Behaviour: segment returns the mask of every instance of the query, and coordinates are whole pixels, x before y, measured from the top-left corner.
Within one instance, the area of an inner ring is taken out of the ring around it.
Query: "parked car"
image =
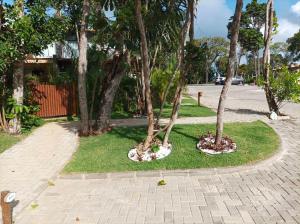
[[[215,85],[224,85],[226,77],[222,76],[218,76],[215,80]]]
[[[234,78],[233,76],[232,83],[230,84],[235,85],[243,85],[244,83],[244,78],[241,76],[235,76]]]

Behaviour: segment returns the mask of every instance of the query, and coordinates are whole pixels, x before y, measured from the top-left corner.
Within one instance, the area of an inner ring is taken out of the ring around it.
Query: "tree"
[[[226,75],[226,71],[228,62],[228,56],[222,56],[224,57],[220,57],[218,61],[217,59],[216,66],[219,74],[226,76],[224,75]]]
[[[11,5],[6,4],[5,7],[1,6],[1,21],[0,44],[0,71],[1,81],[6,90],[0,94],[3,100],[0,102],[1,110],[1,118],[9,120],[11,133],[19,133],[21,130],[21,125],[20,112],[23,107],[24,90],[23,75],[24,77],[23,61],[29,54],[36,55],[40,54],[43,50],[47,48],[49,44],[56,40],[60,40],[67,28],[67,20],[63,17],[57,18],[46,12],[51,6],[52,1],[35,1],[35,2],[18,0]],[[14,99],[14,114],[8,118],[5,114],[5,109],[12,96]],[[11,96],[10,88],[9,86],[5,86],[11,74],[9,70],[13,69],[13,93]]]
[[[270,45],[270,65],[273,71],[274,70],[279,69],[285,66],[289,66],[287,65],[292,61],[292,57],[288,50],[288,44],[285,42],[276,42]]]
[[[188,9],[186,15],[184,24],[181,29],[181,31],[179,35],[179,41],[180,47],[179,45],[178,60],[178,66],[180,74],[179,81],[175,94],[173,102],[173,106],[172,111],[169,122],[166,126],[165,128],[166,130],[163,141],[163,146],[167,147],[169,143],[169,137],[176,120],[177,119],[182,99],[182,94],[186,81],[187,70],[188,68],[186,63],[185,62],[185,41],[191,25],[191,19],[190,12],[189,8],[194,6],[194,0],[188,0]]]
[[[265,24],[266,12],[266,3],[260,3],[256,0],[252,0],[252,3],[247,4],[246,9],[242,13],[240,28],[239,35],[239,43],[241,48],[247,52],[251,52],[253,56],[254,60],[254,68],[256,77],[260,76],[261,70],[261,62],[260,58],[259,51],[264,45],[264,39],[263,35],[261,31]],[[273,32],[275,32],[278,26],[276,14],[274,13],[274,20]],[[230,29],[233,22],[229,22],[228,27],[229,33],[228,31],[228,36],[230,39]]]
[[[291,53],[294,58],[292,59],[295,61],[299,60],[300,58],[300,29],[298,32],[294,34],[294,36],[288,39],[287,42],[289,44],[288,49]]]
[[[225,38],[221,37],[211,37],[209,38],[202,38],[198,40],[195,40],[196,44],[197,44],[202,47],[205,52],[205,83],[208,83],[209,79],[209,72],[213,63],[215,63],[218,58],[227,55],[228,51],[229,44],[227,40]]]
[[[15,101],[17,105],[23,105],[24,87],[24,64],[23,60],[22,60],[15,62],[15,63],[13,67],[13,98]],[[9,129],[10,133],[15,134],[19,134],[21,131],[21,119],[19,115],[16,115],[15,118],[14,118],[10,120]],[[20,18],[21,20],[24,15],[24,1],[22,0],[18,0],[15,2],[16,8],[16,12],[19,18]]]
[[[89,120],[86,90],[86,85],[87,63],[88,65],[87,57],[87,53],[88,43],[87,36],[88,20],[90,9],[90,2],[89,0],[85,0],[83,1],[82,10],[82,16],[80,24],[80,28],[78,46],[79,51],[78,64],[78,89],[79,103],[81,123],[81,127],[80,134],[83,136],[88,136],[89,134]]]
[[[270,46],[273,28],[273,11],[274,13],[273,6],[273,0],[268,0],[267,6],[266,9],[266,16],[264,40],[265,47],[263,56],[264,68],[264,84],[265,82],[264,88],[270,112],[274,111],[275,113],[279,115],[279,109],[277,104],[276,103],[274,95],[272,93],[270,85]]]
[[[140,34],[141,44],[141,52],[142,64],[143,74],[145,85],[145,92],[147,108],[148,124],[147,137],[143,145],[143,151],[148,150],[151,145],[153,139],[154,133],[154,116],[152,103],[151,94],[150,81],[150,77],[149,54],[147,41],[143,18],[142,15],[142,7],[141,0],[135,0],[136,19],[137,21]]]
[[[232,78],[234,74],[235,66],[235,61],[237,45],[239,34],[240,24],[242,12],[243,2],[243,0],[237,0],[235,11],[235,14],[233,18],[231,29],[230,34],[231,32],[230,48],[227,69],[227,73],[225,83],[222,89],[221,95],[220,95],[217,113],[217,117],[216,132],[215,144],[216,146],[220,145],[222,139],[223,129],[223,117],[225,106],[227,93],[231,84]]]

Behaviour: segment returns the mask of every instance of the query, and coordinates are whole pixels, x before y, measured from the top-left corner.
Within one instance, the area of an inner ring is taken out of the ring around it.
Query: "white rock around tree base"
[[[222,151],[218,151],[211,149],[203,147],[204,146],[200,143],[207,142],[211,144],[213,144],[215,143],[215,139],[214,136],[210,136],[205,138],[204,139],[204,140],[198,142],[196,146],[198,147],[196,148],[204,153],[211,155],[216,155],[224,153],[231,153],[236,151],[237,150],[237,146],[236,143],[231,143],[231,144],[227,141],[223,139],[224,140],[221,140],[226,142],[226,147]]]
[[[149,149],[145,152],[144,153],[140,159],[137,153],[137,149],[135,148],[131,149],[128,154],[128,158],[132,160],[137,162],[146,161],[150,161],[160,159],[162,159],[166,157],[171,153],[172,149],[172,147],[170,143],[168,146],[169,147],[159,146],[159,151],[154,153],[154,152],[151,151],[151,149]]]
[[[236,151],[236,147],[232,149],[224,150],[220,151],[216,151],[214,150],[201,148],[199,142],[197,145],[197,149],[198,149],[204,153],[212,155],[216,155],[224,153],[231,153]]]

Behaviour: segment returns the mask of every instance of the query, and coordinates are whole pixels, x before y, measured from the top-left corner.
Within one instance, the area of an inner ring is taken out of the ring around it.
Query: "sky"
[[[195,33],[196,37],[213,36],[218,36],[227,37],[227,26],[229,18],[234,14],[236,0],[200,0],[197,6],[196,20],[195,29]],[[279,25],[279,30],[277,35],[273,37],[273,42],[285,41],[295,33],[299,31],[300,27],[300,0],[274,0],[275,10],[277,14]],[[244,0],[244,6],[250,2],[252,0]],[[266,0],[259,0],[259,2],[266,2]]]
[[[227,26],[229,18],[234,14],[236,0],[200,0],[197,6],[197,10],[195,24],[195,34],[196,38],[201,37],[209,37],[216,36],[227,37]],[[300,27],[300,0],[274,0],[275,8],[278,18],[279,26],[279,30],[277,35],[273,37],[273,42],[285,41],[295,33],[299,31]],[[252,0],[244,0],[244,8],[248,3]],[[14,0],[3,0],[6,2],[10,3]],[[259,2],[265,2],[268,0],[259,0]]]

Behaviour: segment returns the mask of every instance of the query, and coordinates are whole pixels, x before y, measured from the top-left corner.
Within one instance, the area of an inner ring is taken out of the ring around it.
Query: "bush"
[[[114,100],[113,111],[115,111],[121,113],[128,113],[133,114],[136,112],[137,108],[137,98],[136,94],[137,90],[137,79],[128,75],[126,75],[122,80],[119,87]]]
[[[287,67],[283,67],[281,70],[274,72],[270,74],[270,85],[271,91],[273,95],[275,98],[278,108],[282,108],[284,101],[300,102],[300,82],[299,84],[300,76],[300,72],[293,72],[289,71]],[[261,75],[258,80],[258,85],[260,86],[264,86],[265,82],[263,77]]]
[[[8,121],[17,117],[20,117],[22,125],[21,129],[22,133],[25,133],[29,131],[34,127],[37,127],[42,125],[44,121],[35,114],[39,111],[39,106],[35,105],[36,106],[31,106],[21,105],[17,104],[15,99],[11,98],[10,97],[7,101],[6,112],[5,116]]]
[[[168,67],[170,68],[162,69],[154,69],[151,75],[151,85],[153,96],[153,102],[156,107],[161,105],[163,100],[164,95],[170,80],[171,80],[174,74],[175,70],[172,65]],[[179,72],[178,72],[174,75],[176,76],[173,83],[172,83],[167,96],[166,101],[167,103],[171,103],[172,100],[176,90],[178,80]]]
[[[300,72],[293,72],[289,71],[287,67],[284,67],[284,68],[280,70],[276,76],[272,75],[270,77],[270,82],[271,90],[276,99],[279,108],[282,106],[284,101],[287,101],[300,102],[300,86],[299,82],[300,78]]]

